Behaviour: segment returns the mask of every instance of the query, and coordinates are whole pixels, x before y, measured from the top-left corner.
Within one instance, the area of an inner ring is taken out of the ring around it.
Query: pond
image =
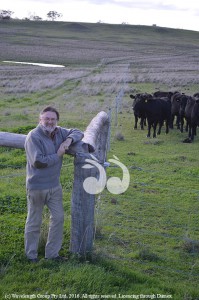
[[[25,62],[9,61],[2,61],[5,63],[9,63],[24,64],[33,65],[45,67],[51,67],[62,68],[66,66],[62,65],[50,64],[41,63]]]

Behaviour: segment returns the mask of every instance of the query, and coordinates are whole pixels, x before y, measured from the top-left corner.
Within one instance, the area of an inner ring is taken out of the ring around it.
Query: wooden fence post
[[[97,179],[99,175],[96,167],[88,169],[86,168],[82,168],[86,162],[86,157],[77,154],[74,160],[74,179],[72,197],[71,202],[71,234],[70,251],[77,254],[84,255],[92,251],[94,235],[94,219],[95,199],[96,195],[88,193],[84,190],[83,183],[86,178],[90,177],[94,177]],[[108,133],[109,131],[109,116],[104,112],[100,112],[91,122],[85,131],[83,141],[95,149],[93,155],[98,159],[99,163],[103,165],[106,159]]]

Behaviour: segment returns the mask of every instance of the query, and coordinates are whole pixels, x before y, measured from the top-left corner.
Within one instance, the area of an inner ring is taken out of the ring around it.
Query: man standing
[[[47,206],[50,212],[50,222],[48,236],[45,251],[45,259],[61,259],[59,254],[62,244],[63,232],[64,214],[62,196],[62,188],[60,184],[60,174],[63,156],[71,144],[81,140],[83,137],[83,133],[77,129],[67,129],[57,126],[57,122],[59,119],[59,112],[54,108],[48,105],[40,114],[40,120],[38,126],[28,133],[25,143],[25,147],[27,159],[27,175],[26,179],[28,211],[25,229],[25,252],[28,259],[33,262],[38,262],[38,247],[40,232],[42,221],[42,213],[45,204]]]

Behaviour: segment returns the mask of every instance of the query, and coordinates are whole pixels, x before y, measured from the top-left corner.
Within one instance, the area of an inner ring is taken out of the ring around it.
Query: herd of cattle
[[[156,129],[158,134],[160,134],[162,126],[165,124],[166,129],[166,133],[168,133],[169,129],[173,129],[175,119],[177,128],[182,132],[184,130],[188,132],[188,137],[183,141],[185,142],[192,143],[196,134],[197,126],[199,126],[199,93],[195,93],[193,96],[189,96],[183,93],[177,92],[167,92],[157,91],[152,94],[144,93],[140,93],[133,95],[131,93],[130,97],[134,100],[132,106],[135,118],[135,122],[134,129],[137,129],[138,123],[139,118],[140,122],[141,129],[144,129],[144,126],[148,125],[148,132],[147,137],[151,137],[151,130],[153,130],[153,137],[156,137]]]

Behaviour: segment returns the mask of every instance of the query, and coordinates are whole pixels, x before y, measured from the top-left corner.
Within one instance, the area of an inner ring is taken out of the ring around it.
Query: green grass
[[[72,158],[68,157],[64,165],[61,179],[64,186],[64,200],[66,213],[65,234],[62,254],[69,254],[69,262],[62,264],[46,262],[43,258],[43,248],[40,252],[41,260],[38,265],[30,265],[26,262],[23,252],[23,230],[25,219],[26,202],[25,197],[25,170],[9,168],[5,169],[1,196],[4,200],[1,220],[3,224],[3,251],[1,255],[2,261],[2,291],[8,293],[14,292],[18,293],[63,294],[117,294],[172,294],[174,299],[197,299],[198,291],[198,264],[199,260],[198,241],[198,199],[199,195],[198,186],[198,159],[196,154],[198,149],[197,138],[194,144],[186,145],[181,142],[182,137],[175,129],[167,135],[162,134],[156,139],[149,139],[145,138],[146,131],[133,130],[131,125],[132,119],[125,110],[119,119],[125,141],[119,141],[112,138],[111,149],[108,156],[116,155],[129,169],[131,180],[129,189],[123,195],[111,195],[108,191],[104,191],[97,203],[96,210],[96,220],[97,232],[92,256],[84,262],[70,255],[68,250],[70,237],[70,191],[72,187],[68,182],[70,176],[65,177],[67,170],[73,171]],[[8,153],[14,158],[14,151],[18,151],[23,166],[24,160],[22,151],[15,150],[9,151],[5,150],[4,156],[10,164]],[[107,171],[107,176],[122,176],[120,169],[110,167]],[[12,179],[13,191],[8,190]],[[14,177],[9,178],[11,170]],[[116,199],[116,204],[111,200]],[[26,280],[26,284],[20,283]],[[196,248],[193,246],[195,240]]]
[[[1,268],[0,298],[4,299],[4,295],[44,295],[49,298],[60,294],[72,299],[122,299],[122,295],[135,295],[141,299],[141,294],[146,295],[145,299],[151,299],[153,295],[171,295],[174,300],[199,300],[198,278],[199,268],[199,220],[198,216],[199,202],[198,176],[199,178],[198,135],[192,144],[181,143],[188,133],[182,134],[175,128],[166,136],[163,129],[161,135],[154,139],[146,139],[146,130],[133,130],[134,119],[129,94],[136,92],[152,92],[158,89],[171,90],[177,89],[190,95],[198,91],[199,73],[197,68],[198,32],[142,26],[52,22],[31,22],[11,21],[1,22],[1,30],[10,33],[5,36],[7,44],[1,41],[1,60],[22,60],[21,52],[28,61],[66,64],[67,70],[58,71],[29,66],[12,65],[0,63],[1,74],[0,95],[0,130],[25,134],[37,125],[39,112],[45,105],[55,105],[61,113],[60,126],[75,127],[84,130],[94,116],[101,110],[108,112],[111,108],[111,141],[107,159],[117,156],[122,163],[127,166],[130,174],[130,185],[126,192],[120,195],[113,195],[106,189],[96,197],[95,218],[95,236],[92,254],[85,258],[77,257],[69,252],[70,238],[70,201],[73,177],[73,157],[65,156],[61,177],[64,194],[65,221],[64,226],[64,239],[61,254],[68,256],[68,261],[63,263],[49,262],[44,259],[44,248],[48,225],[48,211],[44,210],[44,218],[39,249],[40,262],[36,264],[27,263],[24,253],[24,227],[26,216],[25,168],[26,160],[24,150],[1,147],[0,152],[0,194],[1,250],[0,254]],[[113,164],[107,170],[107,177],[122,177],[121,170]],[[116,97],[123,88],[124,94],[119,113],[116,119],[115,110]],[[45,87],[45,80],[51,83],[51,87]],[[84,71],[81,76],[76,72],[80,69]],[[43,50],[38,52],[38,41]],[[74,74],[74,78],[68,78],[69,74]],[[11,45],[16,45],[13,53]],[[55,81],[60,77],[60,85]],[[29,81],[35,85],[28,87]]]

